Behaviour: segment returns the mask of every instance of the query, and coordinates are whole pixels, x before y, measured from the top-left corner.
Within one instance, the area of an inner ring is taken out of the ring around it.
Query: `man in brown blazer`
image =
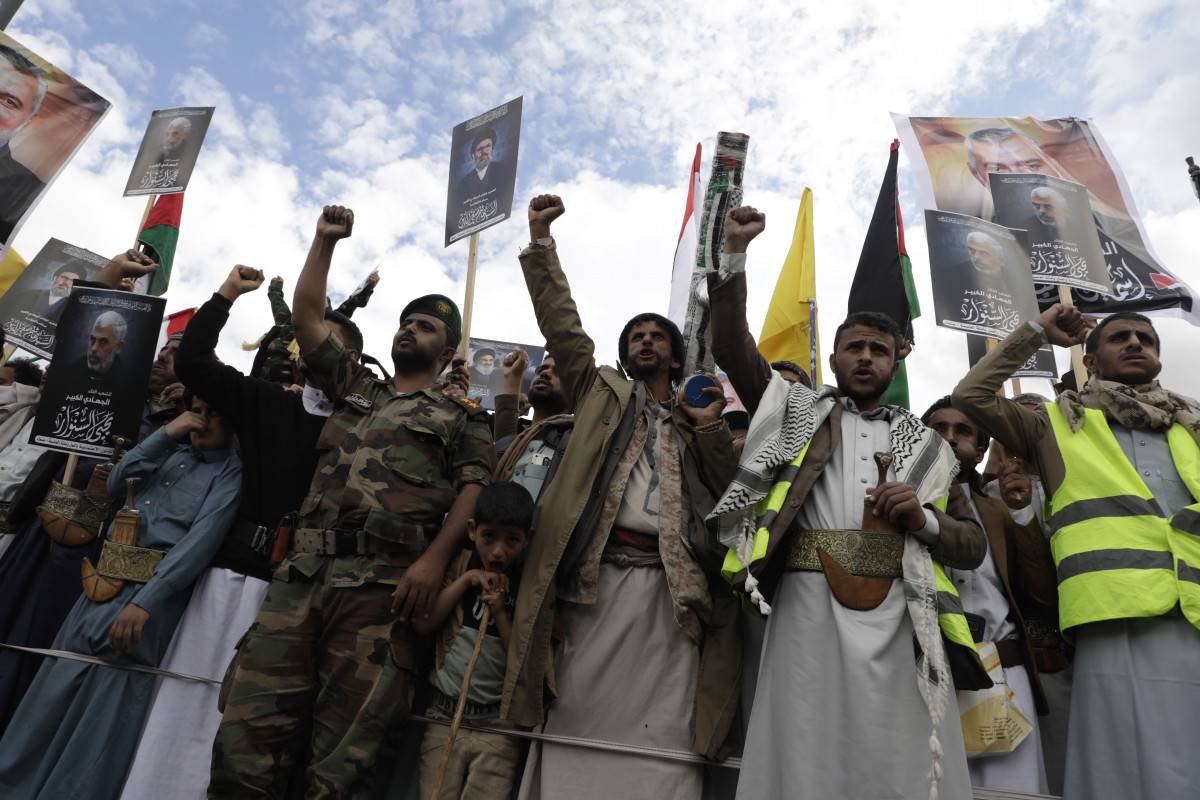
[[[946,569],[947,576],[956,586],[977,641],[994,642],[1008,683],[1015,694],[1017,705],[1034,726],[1032,732],[1011,753],[970,760],[971,785],[996,789],[1046,794],[1047,788],[1036,715],[1049,713],[1048,705],[1038,677],[1023,610],[1056,611],[1057,586],[1050,548],[1030,505],[1032,490],[1030,478],[1022,469],[1002,466],[998,477],[1004,500],[983,495],[981,477],[976,470],[987,452],[990,437],[952,405],[949,395],[936,401],[921,418],[951,446],[960,465],[955,492],[966,497],[987,537],[989,547],[982,564],[974,570]]]

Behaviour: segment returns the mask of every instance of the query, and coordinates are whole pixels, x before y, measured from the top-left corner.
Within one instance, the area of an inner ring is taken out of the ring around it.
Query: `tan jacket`
[[[501,716],[518,724],[535,725],[545,720],[546,692],[555,693],[551,637],[557,597],[556,580],[564,555],[590,540],[612,470],[632,433],[632,414],[624,425],[637,384],[612,367],[596,365],[594,342],[585,334],[555,249],[533,245],[521,254],[521,263],[540,328],[554,356],[564,393],[575,412],[574,432],[561,465],[539,503],[514,616]],[[712,758],[722,758],[736,746],[734,723],[740,690],[741,634],[737,601],[719,576],[720,551],[702,521],[714,499],[722,493],[737,465],[727,425],[710,432],[698,432],[677,408],[673,420],[683,439],[683,476],[692,506],[689,535],[701,565],[712,573],[713,614],[705,629],[693,709],[691,750]],[[708,494],[708,508],[697,507]]]

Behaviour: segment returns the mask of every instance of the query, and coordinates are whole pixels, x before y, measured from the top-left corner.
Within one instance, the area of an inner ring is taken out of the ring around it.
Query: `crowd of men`
[[[1159,386],[1161,341],[1147,317],[1118,312],[1097,323],[1057,303],[1005,339],[920,417],[881,399],[911,347],[887,315],[855,312],[838,327],[828,359],[836,385],[814,386],[801,366],[760,356],[746,321],[746,253],[767,219],[748,205],[726,215],[720,268],[707,275],[714,357],[746,410],[731,413],[719,384],[690,397],[682,388],[685,341],[675,323],[651,311],[632,316],[607,354],[584,331],[551,229],[566,205],[546,194],[529,202],[530,243],[519,257],[547,354],[529,389],[530,421],[519,418],[526,353],[476,356],[475,365],[501,375],[494,416],[467,399],[458,306],[440,294],[407,300],[391,343],[391,376],[368,367],[361,331],[325,294],[337,242],[354,233],[351,209],[325,206],[289,309],[273,286],[275,324],[246,375],[214,353],[232,304],[264,283],[262,271],[239,265],[155,359],[141,421],[124,454],[67,469],[64,456],[29,444],[40,373],[21,359],[0,367],[0,503],[6,516],[0,574],[0,797],[351,798],[429,796],[472,798],[971,798],[972,786],[1083,799],[1189,797],[1199,773],[1186,752],[1200,700],[1200,406]],[[1051,398],[1000,395],[1003,382],[1043,344],[1085,347],[1086,385]],[[113,259],[92,283],[114,288],[155,268],[132,250]],[[466,722],[452,742],[446,724],[459,715]]]

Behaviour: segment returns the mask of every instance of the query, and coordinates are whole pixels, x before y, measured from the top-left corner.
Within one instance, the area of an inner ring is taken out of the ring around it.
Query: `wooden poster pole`
[[[1088,378],[1088,374],[1083,362],[1083,345],[1073,345],[1070,350],[1073,371],[1075,375],[1077,391],[1081,391]],[[1058,289],[1060,301],[1063,305],[1074,306],[1070,288],[1064,285],[1059,285]]]
[[[470,328],[473,309],[473,302],[479,234],[475,233],[470,236],[469,243],[469,253],[464,302],[462,310],[462,337],[459,348],[459,356],[466,359],[468,355]]]

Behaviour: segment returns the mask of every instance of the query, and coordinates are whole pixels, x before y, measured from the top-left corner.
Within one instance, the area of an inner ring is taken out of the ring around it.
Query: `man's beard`
[[[863,392],[852,390],[845,383],[842,376],[835,372],[835,377],[838,390],[841,395],[855,401],[856,405],[864,401],[875,400],[881,398],[891,384],[891,378],[886,379],[877,389],[869,392]]]
[[[490,375],[494,370],[495,366],[483,367],[476,365],[475,369],[480,375],[485,376]]]
[[[420,348],[408,349],[402,349],[394,347],[391,354],[394,370],[397,375],[404,374],[409,374],[428,371],[439,364],[438,354]]]
[[[657,376],[660,372],[665,362],[665,357],[661,356],[656,356],[652,362],[646,363],[640,362],[635,356],[630,358],[626,371],[632,379],[644,381]]]
[[[109,371],[115,358],[115,353],[111,355],[105,360],[101,355],[88,353],[87,358],[87,363],[90,372],[104,374]]]
[[[566,408],[566,401],[564,395],[560,392],[555,392],[548,390],[534,389],[531,387],[528,396],[531,405],[536,408],[549,408],[553,409]]]
[[[64,298],[68,296],[70,292],[70,288],[54,283],[50,289],[50,296],[58,298]]]

